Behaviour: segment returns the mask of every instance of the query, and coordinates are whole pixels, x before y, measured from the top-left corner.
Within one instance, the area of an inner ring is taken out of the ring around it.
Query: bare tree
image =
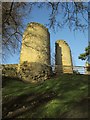
[[[19,48],[21,43],[20,38],[22,35],[22,29],[24,29],[23,18],[33,10],[33,7],[37,6],[37,7],[41,9],[45,6],[50,10],[48,10],[50,15],[49,16],[48,20],[49,20],[48,24],[45,24],[50,28],[54,29],[54,30],[58,28],[63,28],[65,24],[66,25],[71,29],[74,30],[82,30],[84,31],[87,27],[87,20],[86,16],[88,12],[88,7],[87,3],[81,2],[70,2],[72,3],[66,2],[46,2],[40,3],[36,2],[31,3],[23,2],[3,2],[2,5],[2,37],[3,35],[2,43],[4,51],[7,50],[10,52],[10,51],[14,50],[14,51],[18,48]]]

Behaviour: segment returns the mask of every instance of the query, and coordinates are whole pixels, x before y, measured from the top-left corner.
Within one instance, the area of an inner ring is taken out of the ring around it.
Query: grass
[[[88,116],[88,107],[87,109],[88,104],[87,99],[88,101],[88,76],[84,75],[75,75],[65,74],[55,78],[54,78],[47,80],[42,83],[33,84],[29,83],[24,83],[24,82],[19,80],[16,78],[11,78],[7,77],[6,79],[4,76],[3,81],[3,87],[2,91],[3,99],[3,118],[26,118],[87,118]]]

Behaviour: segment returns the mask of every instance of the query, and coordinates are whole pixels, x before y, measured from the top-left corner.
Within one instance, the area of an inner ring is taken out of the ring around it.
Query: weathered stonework
[[[71,53],[69,45],[63,40],[57,40],[55,44],[56,46],[55,45],[56,49],[55,62],[56,66],[55,70],[57,74],[64,73],[73,73],[73,67]]]
[[[85,74],[86,74],[90,75],[90,64],[88,63],[85,64],[86,70]]]
[[[19,64],[5,64],[7,65],[2,65],[2,75],[4,76],[17,77],[18,75],[17,71],[18,65]]]
[[[40,82],[45,80],[49,78],[50,78],[50,67],[48,65],[39,63],[35,62],[37,63],[33,63],[23,62],[23,64],[21,64],[19,69],[21,70],[18,72],[18,76],[23,80],[29,82],[34,82],[32,83],[36,82]]]
[[[21,50],[20,59],[20,63],[18,69],[20,77],[24,80],[29,81],[35,81],[35,82],[39,80],[43,79],[43,80],[48,78],[48,76],[50,76],[51,69],[50,68],[50,35],[47,28],[42,25],[41,24],[32,22],[33,23],[28,24],[28,25],[23,35],[22,45]]]
[[[32,82],[36,82],[45,80],[49,78],[51,78],[50,77],[52,73],[50,59],[50,35],[47,28],[42,25],[41,24],[32,22],[33,23],[29,23],[23,35],[21,50],[20,56],[20,60],[19,64],[13,64],[3,65],[3,72],[2,72],[4,76],[18,77],[23,80],[25,81]],[[71,52],[69,47],[67,43],[66,42],[62,40],[58,40],[57,42],[56,40],[56,58],[55,56],[56,62],[56,67],[55,69],[56,73],[60,74],[61,73],[73,73]]]

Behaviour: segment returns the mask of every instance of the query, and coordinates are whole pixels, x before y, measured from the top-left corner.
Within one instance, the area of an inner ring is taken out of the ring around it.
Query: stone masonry
[[[73,73],[73,66],[72,62],[71,51],[69,45],[65,42],[67,41],[61,40],[57,40],[55,44],[56,46],[55,45],[56,49],[55,62],[55,66],[56,66],[55,70],[57,74],[64,73]]]
[[[47,28],[42,25],[38,23],[30,22],[32,23],[29,23],[23,35],[22,45],[21,50],[20,59],[19,68],[18,66],[19,75],[22,79],[26,81],[30,81],[34,82],[43,80],[47,79],[50,75],[51,71],[50,64],[50,35]]]
[[[49,78],[52,73],[50,59],[50,36],[49,32],[47,28],[41,24],[33,22],[32,22],[28,24],[26,29],[23,35],[22,43],[21,48],[20,59],[19,64],[3,65],[3,75],[5,76],[18,77],[23,80],[29,82],[36,82],[45,80]],[[57,40],[55,44],[55,53],[56,51],[55,58],[55,71],[57,74],[66,73],[73,73],[73,68],[71,52],[69,45],[63,40]]]

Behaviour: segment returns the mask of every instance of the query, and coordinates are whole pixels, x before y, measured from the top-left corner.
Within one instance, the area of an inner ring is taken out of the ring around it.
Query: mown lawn
[[[3,77],[3,87],[2,91],[3,99],[3,118],[87,118],[88,116],[88,76],[86,75],[76,75],[65,74],[55,78],[54,78],[47,80],[42,83],[33,84],[29,83],[24,83],[24,82],[17,79],[18,78]]]

